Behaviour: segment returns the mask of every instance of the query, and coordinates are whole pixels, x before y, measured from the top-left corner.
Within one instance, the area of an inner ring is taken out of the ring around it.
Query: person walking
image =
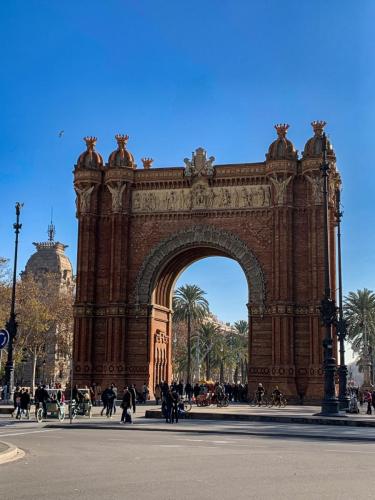
[[[115,384],[111,384],[111,387],[113,392],[115,396],[113,400],[113,404],[112,411],[113,409],[113,414],[116,414],[116,403],[118,394],[118,390],[116,385]]]
[[[25,389],[21,394],[20,398],[20,402],[21,414],[23,413],[27,419],[30,417],[30,406],[31,400],[30,395],[28,389]]]
[[[191,401],[192,396],[193,392],[193,388],[192,385],[188,382],[185,386],[185,390],[186,398],[187,398],[190,403]]]
[[[259,383],[257,388],[256,391],[256,400],[259,408],[261,406],[265,392],[264,388],[263,387],[262,383]]]
[[[116,395],[112,387],[113,386],[109,386],[107,390],[107,398],[106,417],[108,418],[112,418],[112,414],[114,406],[115,398],[116,400]]]
[[[179,396],[177,391],[172,391],[172,399],[171,412],[170,417],[172,425],[174,422],[178,423],[178,408]]]
[[[142,390],[143,400],[144,404],[146,404],[148,399],[149,391],[148,387],[146,382],[144,382]]]
[[[137,393],[135,384],[132,384],[129,390],[130,394],[131,392],[132,400],[132,404],[133,412],[135,415],[136,411]]]
[[[132,395],[128,387],[125,387],[121,405],[122,411],[121,419],[120,422],[121,423],[125,424],[126,422],[131,423],[132,423],[131,409],[132,405]]]
[[[156,405],[159,405],[159,403],[161,399],[161,389],[159,384],[156,384],[154,392],[155,397]]]
[[[22,392],[20,388],[20,387],[17,386],[15,390],[13,398],[14,403],[14,407],[13,416],[15,413],[15,418],[18,419],[22,418],[21,417],[21,398]]]
[[[370,391],[366,391],[364,399],[367,404],[367,414],[370,415],[372,414],[372,394]]]
[[[172,389],[169,389],[167,395],[166,393],[165,402],[165,411],[166,423],[171,423],[172,414],[173,400],[174,399],[173,396]]]
[[[101,416],[103,416],[103,414],[107,407],[108,393],[108,389],[105,389],[101,394],[101,399],[103,406],[102,410],[101,411]]]

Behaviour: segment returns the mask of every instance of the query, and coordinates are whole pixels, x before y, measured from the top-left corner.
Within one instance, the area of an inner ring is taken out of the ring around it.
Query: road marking
[[[4,434],[0,433],[0,438],[2,437],[6,437],[13,436],[30,434],[39,433],[54,432],[59,430],[61,429],[49,429],[47,430],[41,430],[24,432],[20,432]]]
[[[346,447],[345,454],[349,453],[353,453],[370,454],[375,454],[375,451],[356,450],[351,450],[347,448]],[[324,451],[338,453],[342,453],[342,451],[340,450],[328,449]]]
[[[155,446],[159,447],[174,448],[182,448],[182,445],[166,445],[163,444],[159,445],[152,445]]]

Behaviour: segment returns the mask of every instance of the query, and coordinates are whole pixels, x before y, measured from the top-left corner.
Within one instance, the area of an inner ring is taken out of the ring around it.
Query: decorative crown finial
[[[311,123],[314,132],[316,136],[321,136],[323,135],[324,127],[325,127],[327,123],[325,121],[317,120]]]
[[[150,169],[154,160],[151,158],[150,158],[144,157],[146,158],[141,158],[141,160],[143,164],[143,168],[146,169]]]
[[[277,124],[273,127],[276,129],[278,137],[283,138],[285,137],[289,128],[289,124],[285,124]]]
[[[126,149],[126,145],[130,136],[126,135],[117,134],[115,137],[115,138],[117,142],[119,150],[120,149]]]
[[[83,138],[86,144],[86,146],[88,151],[92,151],[96,148],[95,147],[97,140],[97,138],[92,136],[87,136]]]

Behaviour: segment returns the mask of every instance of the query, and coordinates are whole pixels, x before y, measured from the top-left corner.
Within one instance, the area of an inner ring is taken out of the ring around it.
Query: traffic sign
[[[8,344],[10,336],[9,337],[9,332],[5,329],[0,329],[0,350],[4,349]]]

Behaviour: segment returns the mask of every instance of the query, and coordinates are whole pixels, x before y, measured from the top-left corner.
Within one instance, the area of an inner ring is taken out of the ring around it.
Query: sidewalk
[[[236,404],[223,408],[217,408],[216,406],[204,407],[199,407],[193,406],[191,411],[186,415],[186,419],[201,420],[244,421],[261,422],[270,422],[315,425],[327,425],[359,427],[370,427],[375,428],[375,415],[368,415],[364,414],[354,415],[343,413],[338,417],[330,417],[317,415],[320,411],[320,407],[312,406],[288,406],[285,408],[277,408],[251,407],[245,404]],[[150,408],[145,411],[145,417],[151,419],[158,419],[163,418],[159,407]]]
[[[15,446],[4,442],[0,442],[0,465],[8,462],[13,461],[24,456],[24,451],[20,450]]]

